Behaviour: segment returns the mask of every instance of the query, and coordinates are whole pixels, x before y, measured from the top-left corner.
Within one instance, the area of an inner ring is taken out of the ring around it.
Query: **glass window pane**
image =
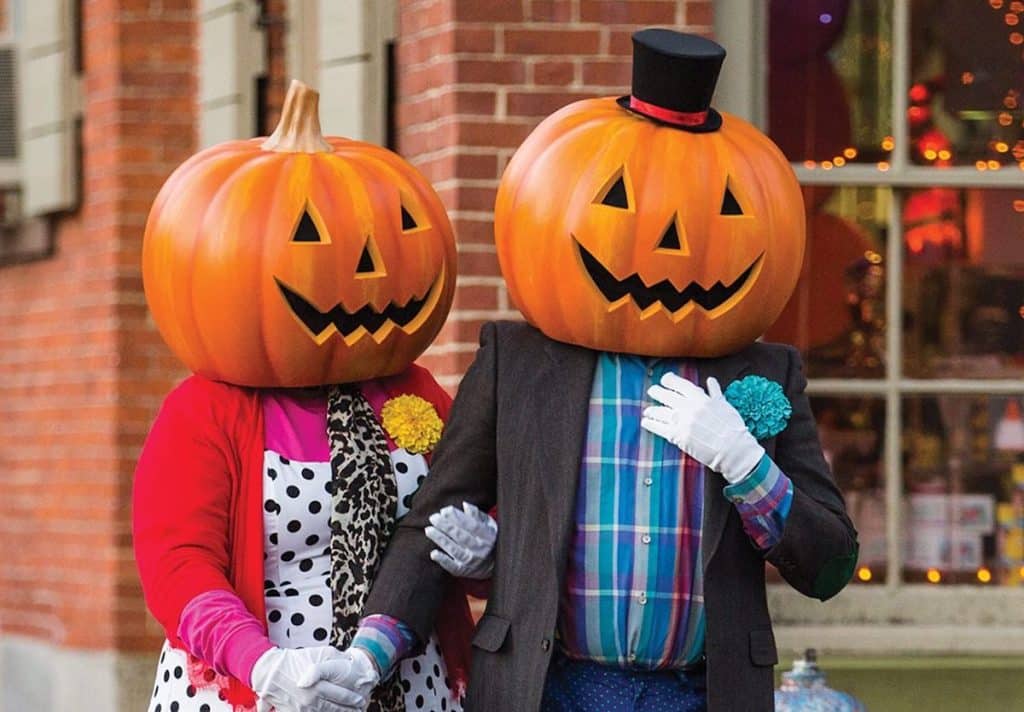
[[[807,211],[807,245],[801,277],[793,296],[779,319],[766,335],[767,340],[793,344],[801,350],[809,377],[880,377],[884,375],[885,333],[885,236],[889,218],[891,192],[886,188],[805,186],[805,204]]]
[[[891,133],[892,93],[892,0],[772,0],[770,4],[768,92],[769,96],[769,133],[791,161],[820,162],[827,169],[853,161],[879,162],[888,160],[892,145]]]
[[[1020,416],[1021,397],[974,396],[918,396],[905,398],[903,446],[904,456],[904,580],[939,585],[949,583],[971,583],[979,585],[1020,585],[1024,571],[1024,474],[1024,423]]]
[[[1021,109],[1024,75],[1022,71],[1024,44],[1024,3],[1008,0],[917,0],[911,3],[911,61],[907,119],[911,138],[910,155],[912,162],[925,165],[975,165],[980,170],[990,170],[1024,161],[1024,114]]]
[[[884,446],[885,404],[881,398],[831,397],[811,397],[811,405],[817,421],[823,451],[846,502],[848,512],[858,532],[860,552],[853,583],[870,584],[884,583],[886,576],[887,547],[886,540],[886,512],[883,461]],[[767,574],[769,582],[778,582],[782,579],[773,567],[768,567]]]
[[[904,337],[904,371],[910,377],[1024,378],[1024,191],[934,188],[911,191],[906,195],[903,210],[905,253],[903,292],[905,306]]]

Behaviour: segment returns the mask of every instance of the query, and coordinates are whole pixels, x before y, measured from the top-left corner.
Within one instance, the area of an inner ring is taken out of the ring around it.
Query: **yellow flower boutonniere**
[[[381,412],[382,425],[394,443],[412,453],[419,454],[430,452],[439,442],[444,425],[433,405],[428,401],[416,395],[401,395],[386,401]]]

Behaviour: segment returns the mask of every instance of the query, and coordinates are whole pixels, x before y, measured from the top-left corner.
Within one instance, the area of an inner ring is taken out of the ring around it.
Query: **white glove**
[[[339,685],[313,678],[310,674],[316,665],[343,657],[342,652],[330,646],[318,646],[309,648],[297,649],[271,648],[256,661],[251,674],[251,687],[258,696],[257,712],[269,712],[272,708],[279,712],[346,712],[363,709],[363,697]]]
[[[716,379],[710,377],[707,382],[707,393],[697,385],[673,373],[666,373],[661,380],[661,385],[653,385],[647,390],[650,397],[662,405],[646,407],[641,424],[643,428],[670,441],[693,458],[713,470],[721,473],[731,485],[746,478],[756,467],[766,452],[749,431],[738,411],[726,400]]]
[[[380,681],[380,674],[367,653],[358,647],[351,647],[329,659],[318,663],[308,670],[301,682],[305,685],[320,685],[324,684],[344,689],[358,702],[346,708],[361,711],[366,709],[369,704],[372,691]]]
[[[494,519],[471,503],[463,502],[462,509],[449,505],[429,517],[431,525],[425,528],[426,536],[440,548],[430,552],[431,559],[452,575],[460,578],[481,579],[489,578],[493,572],[494,564],[493,551],[497,536],[498,526]]]

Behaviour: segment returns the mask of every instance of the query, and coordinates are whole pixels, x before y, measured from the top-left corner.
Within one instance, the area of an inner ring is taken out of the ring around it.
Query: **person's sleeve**
[[[774,462],[792,483],[793,495],[780,540],[766,552],[765,558],[777,568],[785,580],[801,593],[824,601],[837,594],[850,581],[856,566],[858,551],[857,533],[847,514],[843,498],[833,479],[822,452],[815,423],[805,391],[806,383],[798,352],[789,346],[786,392],[792,406],[792,415],[787,426],[776,438]]]
[[[265,632],[264,626],[246,608],[238,596],[228,591],[218,590],[201,594],[187,604],[182,612],[178,629],[178,636],[189,652],[210,666],[219,674],[231,676],[249,685],[252,671],[257,660],[268,650],[274,647]]]
[[[488,512],[495,504],[496,468],[496,436],[497,327],[489,322],[481,330],[481,345],[460,386],[440,442],[432,457],[430,473],[412,501],[412,509],[400,522],[387,550],[364,609],[364,616],[382,614],[406,623],[420,641],[428,640],[444,594],[451,581],[451,576],[429,558],[434,544],[424,534],[430,515],[448,505],[461,507],[463,502],[469,502]]]
[[[791,481],[778,467],[768,455],[764,455],[758,465],[751,474],[739,482],[725,487],[724,494],[735,506],[741,517],[743,528],[757,547],[763,551],[767,551],[773,547],[781,540],[785,522],[791,506],[793,497],[793,486]]]
[[[372,660],[382,681],[390,677],[398,663],[416,648],[418,641],[415,634],[407,625],[396,619],[383,615],[374,615],[363,619],[352,641],[352,646],[362,649]]]
[[[147,606],[171,640],[176,640],[181,615],[187,605],[201,594],[218,590],[234,592],[227,576],[229,557],[228,535],[231,492],[230,471],[234,458],[212,409],[210,390],[190,379],[173,391],[165,401],[147,438],[136,469],[133,491],[133,547]]]

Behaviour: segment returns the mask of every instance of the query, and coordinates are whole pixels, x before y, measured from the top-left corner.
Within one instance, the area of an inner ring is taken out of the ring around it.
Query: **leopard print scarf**
[[[387,441],[371,407],[359,391],[350,385],[330,388],[328,396],[327,423],[332,475],[331,492],[331,562],[330,583],[333,594],[333,623],[330,643],[341,650],[349,647],[358,627],[362,610],[386,547],[395,529],[398,495],[396,478],[392,470]],[[372,712],[404,712],[404,696],[399,673],[376,688],[368,709]]]

